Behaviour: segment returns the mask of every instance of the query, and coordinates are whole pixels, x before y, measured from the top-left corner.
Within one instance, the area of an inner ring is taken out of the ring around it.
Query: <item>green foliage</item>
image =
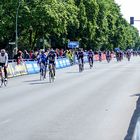
[[[86,49],[91,48],[95,50],[103,49],[101,50],[109,49],[113,50],[114,48],[119,47],[122,49],[131,48],[139,48],[140,42],[139,34],[137,29],[129,24],[122,16],[120,11],[120,7],[112,0],[50,0],[20,0],[21,1],[19,9],[18,18],[18,43],[21,48],[33,49],[36,47],[40,47],[38,43],[40,39],[44,39],[54,47],[65,48],[67,45],[68,40],[76,40],[80,41],[80,46]],[[15,42],[15,26],[17,8],[19,3],[19,0],[1,0],[0,5],[0,47],[6,47],[10,41]]]

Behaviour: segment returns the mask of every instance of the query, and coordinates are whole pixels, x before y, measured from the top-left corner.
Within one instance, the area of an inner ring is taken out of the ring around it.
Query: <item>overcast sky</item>
[[[135,20],[140,20],[140,0],[115,0],[117,4],[118,3],[121,7],[121,11],[125,19],[126,19],[129,23],[130,19],[131,16],[135,18]],[[139,30],[140,32],[140,22],[135,22],[135,23],[134,27],[135,25]]]

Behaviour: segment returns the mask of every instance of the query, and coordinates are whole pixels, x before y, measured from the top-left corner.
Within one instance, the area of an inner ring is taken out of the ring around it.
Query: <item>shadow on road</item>
[[[138,96],[139,97],[137,101],[136,108],[133,114],[131,121],[129,125],[129,129],[128,127],[126,138],[125,136],[124,140],[132,140],[132,139],[134,132],[137,122],[137,121],[140,116],[140,94],[135,94],[130,97]]]
[[[41,81],[39,82],[33,82],[28,84],[31,85],[41,85],[50,83],[51,82],[47,82],[43,81],[44,82]]]
[[[75,74],[80,72],[78,71],[74,72],[65,72],[68,74]]]
[[[30,82],[28,83],[33,82],[39,82],[40,80],[41,79],[38,79],[34,80],[28,80],[23,82],[28,82],[26,83]]]
[[[30,85],[41,85],[51,83],[47,81],[40,81],[40,79],[33,79],[35,80],[30,80],[24,81],[22,82],[28,83]]]

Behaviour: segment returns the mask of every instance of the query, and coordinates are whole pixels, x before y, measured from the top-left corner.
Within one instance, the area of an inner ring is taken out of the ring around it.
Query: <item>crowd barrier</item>
[[[37,63],[37,61],[33,61],[28,60],[24,61],[21,63],[17,65],[17,62],[12,62],[14,61],[9,62],[7,70],[8,72],[8,77],[10,78],[23,75],[32,74],[39,73],[40,68],[39,67]],[[69,59],[65,58],[59,58],[61,59],[56,59],[56,69],[60,69],[65,68],[71,66]]]
[[[12,78],[10,77],[12,77],[24,75],[31,74],[39,73],[40,68],[39,67],[37,63],[37,61],[29,60],[24,60],[22,63],[18,64],[12,60],[9,63],[7,71],[8,71],[8,77]],[[71,66],[70,60],[67,58],[58,58],[60,59],[56,59],[56,69],[60,69]],[[94,55],[94,61],[98,61],[99,60],[99,56],[98,55]],[[88,58],[85,54],[84,61],[85,63],[88,62]],[[102,54],[102,60],[105,60],[106,58],[105,54]],[[77,65],[78,61],[77,58],[75,56],[75,62]],[[113,58],[113,55],[112,56]]]
[[[99,55],[94,55],[94,61],[99,61]],[[106,55],[104,54],[102,54],[101,59],[102,57],[102,61],[106,60]],[[84,61],[85,63],[88,62],[88,58],[86,54],[84,57]],[[78,62],[78,61],[76,57],[75,58],[76,65]],[[114,58],[114,55],[112,53],[111,57]]]

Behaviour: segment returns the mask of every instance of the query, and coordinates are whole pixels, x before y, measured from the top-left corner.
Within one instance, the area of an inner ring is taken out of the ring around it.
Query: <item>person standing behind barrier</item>
[[[30,56],[28,52],[26,51],[28,50],[24,50],[24,55],[23,53],[24,57],[22,58],[26,59],[30,59]]]
[[[67,50],[66,57],[67,55],[67,57],[70,61],[71,65],[73,65],[73,55],[71,51],[72,50]]]
[[[30,59],[31,59],[35,60],[36,58],[36,56],[33,50],[30,52]]]
[[[21,64],[23,61],[23,55],[22,51],[19,50],[17,54],[17,65]]]
[[[8,55],[5,50],[6,49],[2,49],[0,53],[0,66],[3,67],[4,67],[5,79],[7,82],[8,75],[7,74],[8,60]]]

